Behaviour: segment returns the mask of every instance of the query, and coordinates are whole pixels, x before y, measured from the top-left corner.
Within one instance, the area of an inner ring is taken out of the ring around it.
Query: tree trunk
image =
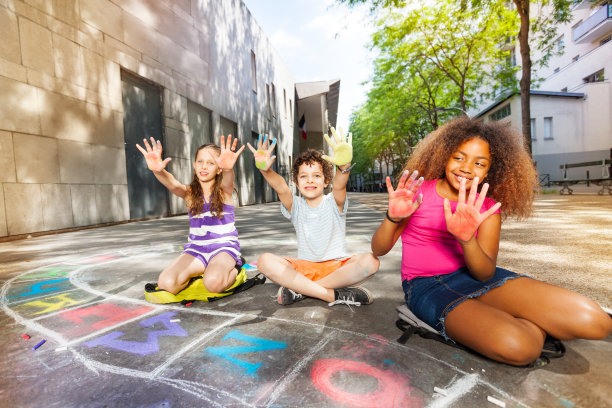
[[[522,124],[522,131],[525,141],[526,146],[530,155],[532,154],[531,129],[530,104],[531,69],[532,65],[530,53],[529,38],[530,23],[529,18],[529,12],[530,0],[513,0],[517,8],[521,21],[519,33],[519,43],[522,62],[522,73],[520,81],[521,110]]]

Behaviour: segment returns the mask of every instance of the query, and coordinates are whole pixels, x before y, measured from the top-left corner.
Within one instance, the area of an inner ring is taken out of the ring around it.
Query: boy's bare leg
[[[158,279],[158,287],[171,293],[176,294],[186,287],[192,277],[198,276],[203,274],[205,270],[204,264],[196,258],[188,254],[183,253],[162,271]]]
[[[236,260],[231,255],[226,252],[221,252],[216,255],[210,260],[203,276],[203,281],[204,285],[209,292],[219,293],[224,291],[230,287],[236,280],[236,277],[238,272],[236,268]]]
[[[258,260],[258,270],[275,283],[290,289],[303,295],[320,299],[329,302],[333,302],[335,297],[333,288],[327,288],[321,285],[317,282],[312,281],[293,269],[288,261],[276,255],[269,253],[263,253]]]
[[[371,253],[355,254],[341,267],[329,275],[316,281],[316,283],[326,288],[340,288],[357,285],[371,278],[379,270],[380,261]]]

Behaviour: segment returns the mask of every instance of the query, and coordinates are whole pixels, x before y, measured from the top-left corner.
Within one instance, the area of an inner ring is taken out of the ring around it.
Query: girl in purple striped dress
[[[221,135],[221,148],[211,143],[198,147],[193,165],[194,173],[190,185],[184,185],[165,169],[170,158],[162,159],[162,147],[160,142],[151,138],[151,144],[143,138],[145,148],[136,145],[144,156],[148,167],[159,181],[174,194],[184,199],[188,208],[190,223],[189,242],[184,247],[184,252],[162,271],[158,279],[158,288],[176,294],[186,287],[192,277],[203,275],[204,286],[211,292],[222,292],[234,284],[239,269],[242,264],[237,231],[234,224],[234,208],[233,204],[234,176],[233,168],[244,147],[236,151],[238,138],[232,143],[232,136],[228,135],[226,143],[225,137]]]

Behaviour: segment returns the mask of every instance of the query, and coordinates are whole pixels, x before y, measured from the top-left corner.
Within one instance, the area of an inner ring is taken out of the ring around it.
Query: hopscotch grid
[[[226,327],[231,325],[242,318],[238,315],[237,317],[222,323],[196,339],[185,346],[180,350],[176,353],[171,356],[163,363],[151,372],[151,378],[155,378],[157,376],[171,364],[177,359],[197,345]]]
[[[332,331],[331,331],[313,347],[308,351],[304,357],[296,362],[286,374],[278,379],[271,388],[274,390],[270,395],[264,405],[268,406],[272,405],[289,384],[299,373],[305,366],[309,362],[314,358],[315,354],[319,352],[331,339],[336,334]]]
[[[459,373],[467,375],[467,372],[445,361],[417,349],[402,344],[384,340],[361,333],[314,323],[280,318],[272,316],[263,316],[249,313],[245,314],[197,309],[192,309],[188,312],[195,314],[231,317],[244,317],[259,318],[310,327],[330,329],[335,332],[346,333],[360,337],[404,351],[408,350],[445,366]],[[66,343],[65,339],[60,334],[48,329],[37,323],[24,319],[19,315],[13,312],[8,306],[6,294],[13,281],[33,271],[27,271],[4,282],[0,291],[0,304],[5,312],[20,324],[46,334],[50,338],[54,339],[59,343]],[[122,257],[95,264],[71,264],[65,261],[58,263],[73,266],[81,266],[69,272],[71,284],[86,291],[106,299],[110,298],[107,293],[92,288],[87,284],[79,279],[75,282],[72,277],[87,269],[124,260]],[[489,382],[479,379],[478,384],[485,385],[502,396],[524,407],[528,406]],[[115,367],[83,358],[79,358],[88,368],[97,373],[96,368],[108,367],[104,371],[116,372],[109,367]],[[130,303],[152,306],[149,302],[115,294],[111,297]],[[184,307],[164,305],[157,308],[164,310],[176,310],[185,311]],[[180,389],[220,406],[204,397],[199,393],[192,392],[176,386]],[[133,257],[142,257],[150,255],[150,253],[133,254]],[[34,269],[35,270],[59,264],[55,263]],[[159,252],[152,252],[158,255]],[[149,249],[151,247],[143,247]],[[101,257],[105,255],[97,255]]]

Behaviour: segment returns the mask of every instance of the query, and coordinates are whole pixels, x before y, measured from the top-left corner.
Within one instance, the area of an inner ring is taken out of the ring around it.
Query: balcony
[[[591,42],[603,37],[604,35],[612,32],[612,3],[608,2],[573,30],[573,39],[575,43],[580,44]]]

